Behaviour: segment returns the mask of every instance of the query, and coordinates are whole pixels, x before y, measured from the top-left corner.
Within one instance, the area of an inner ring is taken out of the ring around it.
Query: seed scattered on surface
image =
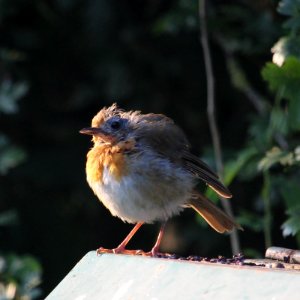
[[[300,269],[293,266],[293,264],[277,261],[264,261],[264,259],[246,259],[243,254],[239,253],[234,255],[230,258],[226,258],[225,256],[220,255],[216,258],[200,257],[202,256],[191,255],[187,257],[179,256],[175,254],[163,253],[158,253],[155,257],[169,259],[173,259],[185,261],[198,262],[203,262],[215,264],[221,264],[241,266],[268,268],[271,269]]]

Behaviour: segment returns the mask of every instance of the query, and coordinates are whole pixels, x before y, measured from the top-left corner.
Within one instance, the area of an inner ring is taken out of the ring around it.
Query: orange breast
[[[87,157],[86,171],[87,173],[88,181],[99,182],[103,182],[103,176],[104,168],[108,168],[109,173],[118,181],[125,175],[128,173],[128,167],[126,163],[126,158],[123,150],[130,150],[134,145],[134,141],[124,141],[126,142],[121,142],[114,146],[103,144],[105,145],[101,145],[95,146],[88,152]]]

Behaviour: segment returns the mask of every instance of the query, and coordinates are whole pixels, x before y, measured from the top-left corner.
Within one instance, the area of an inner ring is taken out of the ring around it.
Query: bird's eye
[[[110,125],[112,129],[117,130],[121,127],[121,122],[116,120],[117,121],[113,121]]]

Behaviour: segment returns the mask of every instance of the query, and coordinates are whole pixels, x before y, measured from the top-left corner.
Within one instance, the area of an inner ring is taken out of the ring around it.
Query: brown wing
[[[203,162],[197,157],[190,153],[190,148],[188,140],[182,130],[169,118],[163,115],[151,114],[140,116],[139,127],[135,128],[138,136],[153,148],[163,155],[168,157],[173,162],[181,165],[195,176],[209,185],[216,192],[223,197],[228,198],[232,196],[230,192],[220,181],[218,175],[211,170],[210,167]]]
[[[232,195],[228,189],[220,182],[218,175],[211,170],[209,166],[199,159],[199,158],[187,151],[183,151],[183,153],[182,157],[184,166],[192,173],[197,177],[202,180],[206,183],[216,192],[221,196],[225,198],[230,198],[233,196]]]

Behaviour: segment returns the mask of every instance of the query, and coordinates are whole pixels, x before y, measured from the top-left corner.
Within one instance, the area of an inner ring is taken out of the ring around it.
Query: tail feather
[[[242,230],[244,229],[238,224],[229,216],[219,208],[210,200],[201,194],[197,193],[194,197],[190,199],[189,206],[191,207],[199,213],[213,229],[220,233],[231,231],[235,228]]]

